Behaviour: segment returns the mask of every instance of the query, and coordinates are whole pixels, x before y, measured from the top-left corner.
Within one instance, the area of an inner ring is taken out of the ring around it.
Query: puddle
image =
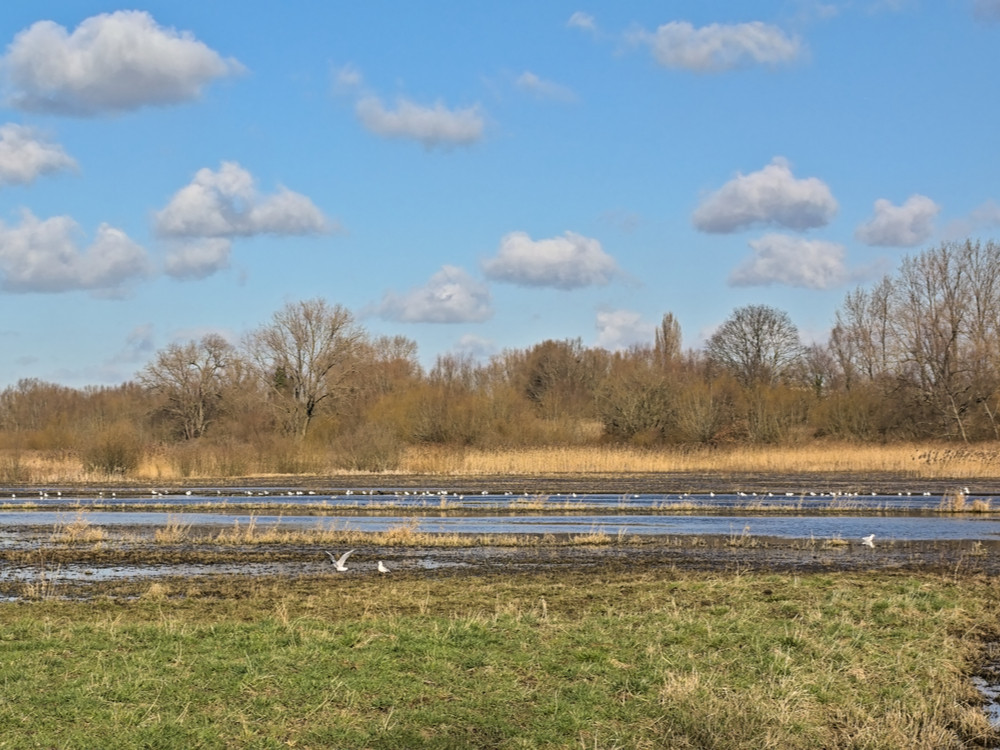
[[[988,644],[987,651],[987,664],[971,681],[983,696],[986,701],[984,709],[991,726],[1000,733],[1000,642],[993,642]],[[992,750],[997,750],[1000,745],[995,745]]]
[[[974,676],[972,682],[988,702],[984,708],[991,724],[995,729],[1000,730],[1000,683],[987,681],[987,679],[979,676]]]

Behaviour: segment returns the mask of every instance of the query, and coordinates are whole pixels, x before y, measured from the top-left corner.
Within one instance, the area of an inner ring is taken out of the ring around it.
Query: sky
[[[133,379],[162,348],[217,332],[235,344],[288,303],[317,298],[346,307],[373,337],[402,335],[415,341],[425,367],[445,353],[487,358],[555,338],[613,350],[651,342],[665,312],[680,322],[685,348],[697,349],[740,306],[764,303],[788,313],[806,343],[825,341],[846,294],[895,271],[902,259],[946,242],[1000,238],[1000,0],[673,0],[459,2],[162,0],[122,6],[89,0],[7,2],[0,17],[0,389],[30,377],[72,387],[115,385]]]

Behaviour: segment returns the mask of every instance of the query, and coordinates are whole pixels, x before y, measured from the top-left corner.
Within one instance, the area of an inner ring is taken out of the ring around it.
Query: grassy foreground
[[[847,573],[795,576],[611,570],[520,574],[362,577],[348,574],[292,579],[207,578],[154,584],[137,600],[47,601],[0,604],[0,748],[285,748],[904,748],[908,750],[977,747],[989,737],[989,728],[967,675],[973,670],[984,638],[996,638],[1000,609],[994,579]]]

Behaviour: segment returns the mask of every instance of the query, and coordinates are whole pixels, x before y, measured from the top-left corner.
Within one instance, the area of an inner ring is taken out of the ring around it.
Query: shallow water
[[[943,496],[924,492],[854,494],[811,492],[773,494],[756,492],[656,494],[577,493],[544,495],[481,492],[462,494],[441,489],[405,490],[394,488],[345,489],[322,492],[285,489],[198,488],[184,491],[117,492],[98,490],[79,492],[9,490],[0,494],[0,538],[21,536],[27,527],[53,527],[72,523],[78,518],[96,526],[162,527],[171,522],[190,526],[246,524],[380,532],[409,522],[425,533],[500,534],[584,534],[598,531],[609,535],[695,535],[736,534],[794,538],[857,538],[874,533],[879,540],[1000,540],[1000,502],[993,495],[970,496],[966,501],[988,503],[993,512],[939,513]]]
[[[344,508],[358,509],[382,507],[416,508],[445,507],[456,510],[516,510],[526,507],[555,506],[562,510],[575,509],[649,511],[667,511],[695,506],[716,510],[748,508],[805,512],[818,510],[865,511],[935,511],[942,505],[943,495],[926,492],[871,493],[803,492],[797,493],[743,492],[721,493],[560,493],[540,495],[529,493],[460,493],[441,489],[413,491],[394,488],[341,489],[321,492],[284,489],[255,490],[199,488],[185,491],[121,492],[100,491],[72,492],[11,490],[0,493],[0,509],[22,507],[28,504],[40,508],[120,508],[148,506],[182,507],[192,505],[277,505],[291,509],[314,506],[331,509]],[[978,499],[1000,510],[1000,496],[979,494],[966,498],[969,505]]]

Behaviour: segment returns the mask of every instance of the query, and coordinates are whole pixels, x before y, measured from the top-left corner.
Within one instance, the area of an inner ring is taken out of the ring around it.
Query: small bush
[[[84,449],[82,459],[84,469],[89,472],[111,476],[125,476],[135,473],[143,456],[143,450],[137,432],[128,425],[116,425],[101,431],[90,446]]]
[[[401,440],[387,427],[369,424],[363,426],[344,440],[335,460],[337,466],[344,469],[369,472],[383,472],[399,468],[404,454],[404,446]]]

